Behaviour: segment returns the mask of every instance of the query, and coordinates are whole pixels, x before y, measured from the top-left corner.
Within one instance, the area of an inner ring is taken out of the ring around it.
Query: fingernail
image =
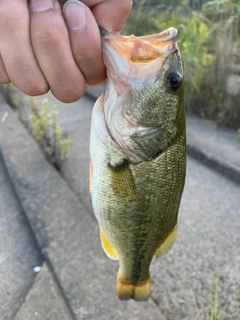
[[[70,0],[66,2],[63,8],[63,11],[67,26],[70,30],[79,30],[83,28],[86,24],[86,18],[85,5],[78,1],[72,0]]]
[[[51,9],[53,9],[53,1],[51,0],[31,0],[30,3],[31,11],[36,12],[41,12]]]

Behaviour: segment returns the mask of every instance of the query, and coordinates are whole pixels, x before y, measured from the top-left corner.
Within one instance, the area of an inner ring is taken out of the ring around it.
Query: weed
[[[14,92],[14,88],[12,84],[10,83],[8,84],[4,84],[0,86],[0,91],[2,92],[5,99],[10,106],[16,111],[19,104],[19,96]]]
[[[64,139],[62,136],[62,131],[61,127],[57,123],[58,110],[56,105],[54,105],[51,111],[49,108],[48,98],[43,99],[42,103],[39,105],[37,98],[29,97],[30,104],[32,109],[31,113],[30,118],[32,129],[32,135],[37,141],[49,160],[55,165],[57,169],[61,169],[66,158],[71,142],[71,135]]]
[[[56,104],[50,109],[47,97],[39,104],[38,100],[34,97],[28,97],[20,92],[11,84],[5,84],[0,87],[0,89],[5,99],[15,112],[16,116],[20,119],[36,140],[45,154],[48,160],[50,160],[57,169],[61,169],[67,156],[71,142],[71,136],[63,138],[62,130],[60,126],[57,122],[58,110]],[[29,104],[30,102],[31,111],[29,116]],[[25,101],[27,97],[29,101]]]
[[[219,280],[219,276],[217,275],[215,280],[215,284],[211,286],[209,295],[208,300],[208,306],[204,308],[204,304],[201,297],[199,298],[198,299],[192,289],[190,289],[190,294],[192,298],[195,309],[197,313],[195,317],[194,316],[194,320],[240,320],[240,316],[230,316],[229,313],[230,313],[228,309],[230,300],[228,299],[222,307],[220,302],[219,295],[220,287]]]
[[[188,4],[187,0],[183,1],[174,7],[164,5],[159,10],[159,3],[155,7],[149,6],[147,1],[141,0],[138,5],[134,7],[125,26],[124,33],[129,34],[133,33],[137,36],[159,32],[169,27],[174,26],[179,30],[178,43],[183,57],[185,68],[185,99],[187,110],[193,111],[206,118],[217,121],[220,125],[229,126],[235,129],[240,129],[240,82],[240,44],[240,11],[239,0],[214,0],[206,2],[202,7],[202,11],[192,11]]]

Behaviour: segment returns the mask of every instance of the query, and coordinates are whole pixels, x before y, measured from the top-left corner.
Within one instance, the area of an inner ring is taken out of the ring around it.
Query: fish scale
[[[177,233],[177,223],[178,211],[185,179],[186,161],[185,121],[183,95],[183,83],[177,83],[179,77],[183,78],[182,65],[179,52],[175,41],[176,29],[172,28],[149,38],[143,37],[141,41],[133,35],[129,38],[111,34],[104,31],[103,40],[103,56],[107,68],[108,78],[104,94],[99,98],[94,107],[92,116],[90,145],[91,165],[90,179],[93,209],[99,224],[101,241],[104,250],[110,258],[119,260],[120,267],[117,279],[117,294],[120,300],[134,299],[139,301],[148,299],[150,292],[150,280],[149,267],[154,255],[157,257],[167,252],[173,244]],[[150,71],[155,82],[146,95],[141,99],[147,87],[141,92],[141,86],[135,85],[133,80],[149,83],[149,77]],[[137,49],[137,63],[128,59],[128,55],[133,56],[136,49],[134,45],[134,39],[144,45],[144,50]],[[144,127],[145,116],[149,111],[150,115],[147,121],[154,120],[151,127]],[[139,88],[140,92],[134,94],[139,98],[134,100],[133,88]],[[124,85],[128,89],[119,94],[120,88]],[[144,60],[140,65],[141,51],[144,55]],[[147,59],[147,47],[150,51],[151,58]],[[125,142],[118,141],[125,134]],[[152,60],[153,51],[157,53]],[[116,114],[118,118],[112,121]],[[172,83],[174,88],[168,87]],[[159,64],[159,69],[154,68]],[[120,65],[122,70],[117,70]],[[124,102],[128,102],[127,108]],[[132,126],[129,131],[128,125]]]

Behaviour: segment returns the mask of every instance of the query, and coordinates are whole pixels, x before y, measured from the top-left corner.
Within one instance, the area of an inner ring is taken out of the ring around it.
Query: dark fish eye
[[[167,90],[175,92],[176,91],[181,87],[182,82],[182,78],[180,74],[176,72],[172,72],[168,74],[165,80],[165,86]]]

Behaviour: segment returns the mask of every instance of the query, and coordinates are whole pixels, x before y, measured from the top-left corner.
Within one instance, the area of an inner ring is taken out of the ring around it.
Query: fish
[[[139,37],[114,34],[101,29],[103,59],[107,72],[107,79],[104,92],[95,103],[92,113],[90,139],[90,188],[93,210],[98,223],[102,247],[108,257],[114,260],[119,260],[119,270],[117,276],[116,291],[117,297],[121,300],[128,300],[145,301],[150,297],[151,285],[149,268],[153,257],[158,257],[168,252],[173,245],[177,236],[177,224],[179,207],[184,186],[186,167],[186,132],[184,102],[184,84],[183,63],[176,39],[177,29],[172,27],[157,34]]]

